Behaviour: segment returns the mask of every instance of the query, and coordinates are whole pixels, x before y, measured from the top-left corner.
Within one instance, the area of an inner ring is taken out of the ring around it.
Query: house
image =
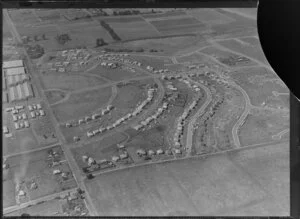
[[[30,105],[28,105],[28,107],[29,111],[33,111],[33,107]]]
[[[59,169],[55,169],[54,171],[53,169],[53,175],[61,174],[61,171]]]
[[[137,155],[142,156],[146,155],[147,154],[145,150],[141,149],[139,149],[136,151]]]
[[[126,153],[122,153],[124,154],[120,154],[120,159],[122,160],[128,158],[128,154]]]
[[[118,149],[124,149],[125,147],[125,145],[123,144],[117,144]]]
[[[120,159],[120,157],[118,156],[112,156],[112,161],[115,162],[119,161]]]
[[[35,118],[36,117],[36,113],[33,111],[31,112],[30,113],[32,118]]]
[[[39,110],[40,115],[43,116],[45,115],[45,112],[43,110]]]
[[[40,103],[36,104],[37,109],[40,109],[38,110],[42,109],[42,107]]]
[[[74,136],[73,139],[75,142],[79,141],[81,139],[77,136]]]
[[[80,124],[84,123],[85,121],[83,119],[79,119],[78,122]]]
[[[87,122],[92,120],[91,117],[87,116],[86,115],[85,120]]]
[[[29,128],[30,126],[28,121],[26,121],[28,120],[24,121],[25,128]]]
[[[90,166],[96,163],[96,161],[91,157],[89,157],[88,160],[88,165]]]
[[[99,134],[100,133],[98,129],[97,129],[93,131],[93,135]]]
[[[181,154],[181,150],[180,149],[176,149],[174,150],[175,154]]]
[[[66,125],[67,128],[73,127],[72,126],[71,124],[67,122]]]
[[[151,150],[149,150],[148,153],[149,156],[151,156],[155,155],[155,151]]]
[[[16,123],[15,121],[14,125],[16,130],[19,130],[20,128],[19,123]]]
[[[4,134],[8,134],[9,132],[8,128],[6,127],[8,126],[3,126],[3,132]]]
[[[87,137],[89,137],[89,138],[94,136],[95,135],[91,132],[87,132]]]
[[[13,119],[14,122],[18,121],[18,116],[14,115],[13,116],[12,115]]]
[[[161,149],[158,149],[156,152],[158,155],[163,154],[165,152]]]
[[[26,120],[27,118],[27,116],[24,112],[22,115],[22,119]]]
[[[102,115],[98,114],[93,114],[92,117],[93,121],[94,120],[100,117]]]

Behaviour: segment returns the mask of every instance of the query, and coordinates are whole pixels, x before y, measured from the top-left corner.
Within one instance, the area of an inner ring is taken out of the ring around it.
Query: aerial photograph
[[[290,172],[289,153],[290,125],[289,90],[269,64],[262,50],[257,31],[257,8],[39,8],[3,8],[2,13],[2,155],[2,190],[3,216],[219,216],[290,216]]]

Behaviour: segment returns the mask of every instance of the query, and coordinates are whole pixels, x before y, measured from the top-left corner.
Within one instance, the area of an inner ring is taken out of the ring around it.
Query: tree
[[[102,39],[104,38],[98,38],[96,41],[96,47],[100,47],[108,44]]]
[[[93,174],[89,173],[88,175],[87,173],[87,179],[93,179],[94,178]]]
[[[61,35],[57,35],[55,38],[59,44],[63,45],[67,42],[71,40],[70,36],[68,35],[70,34],[59,34]]]

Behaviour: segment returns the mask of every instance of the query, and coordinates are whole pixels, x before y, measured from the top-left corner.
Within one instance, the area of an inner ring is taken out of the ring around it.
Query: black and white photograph
[[[44,8],[2,8],[2,156],[3,212],[5,216],[115,216],[290,216],[290,90],[272,68],[265,55],[260,42],[257,25],[257,7],[246,8]]]

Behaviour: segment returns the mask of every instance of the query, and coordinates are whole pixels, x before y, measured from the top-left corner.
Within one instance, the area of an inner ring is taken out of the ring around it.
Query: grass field
[[[280,113],[272,112],[268,110],[252,110],[252,112],[246,119],[245,123],[240,129],[239,135],[240,137],[241,145],[249,145],[261,143],[272,142],[272,136],[277,134],[282,131],[289,128],[289,112]],[[288,138],[288,134],[284,136]]]
[[[80,147],[72,148],[71,150],[77,164],[80,168],[88,166],[87,165],[87,164],[83,162],[82,157],[83,155],[87,155],[92,157],[96,160],[107,159],[107,160],[111,160],[111,156],[120,154],[118,153],[118,149],[116,145],[116,144],[120,143],[126,140],[127,138],[126,134],[120,133],[116,133],[112,135],[107,137],[106,137],[99,141],[84,145]]]
[[[45,91],[45,94],[47,99],[50,104],[52,104],[64,98],[65,96],[65,92],[58,90],[53,90],[49,91]]]
[[[98,18],[99,22],[103,20],[104,21],[110,24],[113,23],[124,23],[137,22],[144,21],[144,19],[142,17],[138,16],[121,16],[117,17],[108,17]]]
[[[260,45],[254,46],[240,43],[240,42],[234,39],[232,39],[228,40],[220,41],[219,43],[224,46],[232,50],[246,55],[254,59],[262,62],[268,65],[268,62],[266,58]]]
[[[160,36],[160,34],[153,26],[148,23],[144,21],[137,21],[139,22],[122,23],[124,22],[116,23],[111,23],[110,25],[114,30],[119,37],[123,40],[127,40],[143,38],[149,38],[153,37]]]
[[[100,65],[99,65],[88,72],[91,74],[98,75],[107,79],[114,81],[118,81],[122,80],[129,79],[135,76],[141,76],[142,74],[137,70],[134,72],[132,72],[128,70],[126,70],[121,67],[119,67],[115,69],[106,68]]]
[[[179,63],[187,63],[194,64],[205,63],[210,60],[209,59],[209,58],[202,54],[198,53],[193,53],[193,54],[185,56],[178,57],[176,58]]]
[[[61,19],[61,14],[59,10],[51,9],[49,10],[45,10],[41,11],[39,10],[35,10],[36,15],[43,21],[49,21],[53,22],[57,21]]]
[[[210,25],[223,24],[231,23],[231,22],[235,21],[234,19],[218,12],[213,9],[207,9],[201,8],[203,9],[196,9],[188,10],[187,13],[189,15],[204,23],[206,23]]]
[[[63,73],[64,74],[58,73],[51,73],[47,74],[41,75],[43,88],[46,90],[51,89],[60,89],[68,91],[78,90],[83,88],[96,86],[97,85],[104,84],[105,82],[104,80],[97,77],[75,74],[69,73],[71,74]]]
[[[266,69],[262,67],[253,67],[251,68],[245,68],[236,72],[232,74],[233,79],[246,91],[250,98],[252,104],[256,106],[260,106],[264,104],[268,105],[272,107],[280,107],[289,108],[288,96],[280,96],[276,97],[272,92],[275,91],[281,93],[289,93],[288,88],[284,85],[278,84],[278,81],[274,80],[270,81],[272,79],[279,79],[277,76]]]
[[[3,155],[6,155],[14,153],[18,153],[26,151],[33,149],[40,147],[39,146],[38,142],[33,133],[30,127],[29,129],[25,129],[16,131],[15,132],[13,128],[14,136],[11,138],[3,138],[3,145],[2,149]]]
[[[22,26],[30,24],[31,25],[39,23],[39,22],[38,18],[34,15],[31,9],[16,9],[18,10],[13,10],[9,11],[9,14],[13,22],[18,26]]]
[[[94,90],[82,92],[78,94],[71,94],[70,98],[67,101],[54,106],[53,105],[54,114],[60,123],[69,120],[74,119],[85,116],[85,115],[90,113],[94,110],[101,107],[102,106],[107,103],[111,95],[111,88],[109,87],[107,88],[96,89]]]
[[[114,172],[99,176],[86,182],[87,187],[95,204],[99,215],[106,216],[116,216],[120,215],[133,216],[166,216],[233,215],[239,213],[244,216],[249,215],[289,215],[289,183],[288,179],[289,171],[288,163],[289,157],[287,144],[246,150],[239,152],[234,152],[229,155],[221,155],[209,157],[205,159],[191,159],[155,165],[150,165]],[[265,163],[269,165],[257,165]]]

